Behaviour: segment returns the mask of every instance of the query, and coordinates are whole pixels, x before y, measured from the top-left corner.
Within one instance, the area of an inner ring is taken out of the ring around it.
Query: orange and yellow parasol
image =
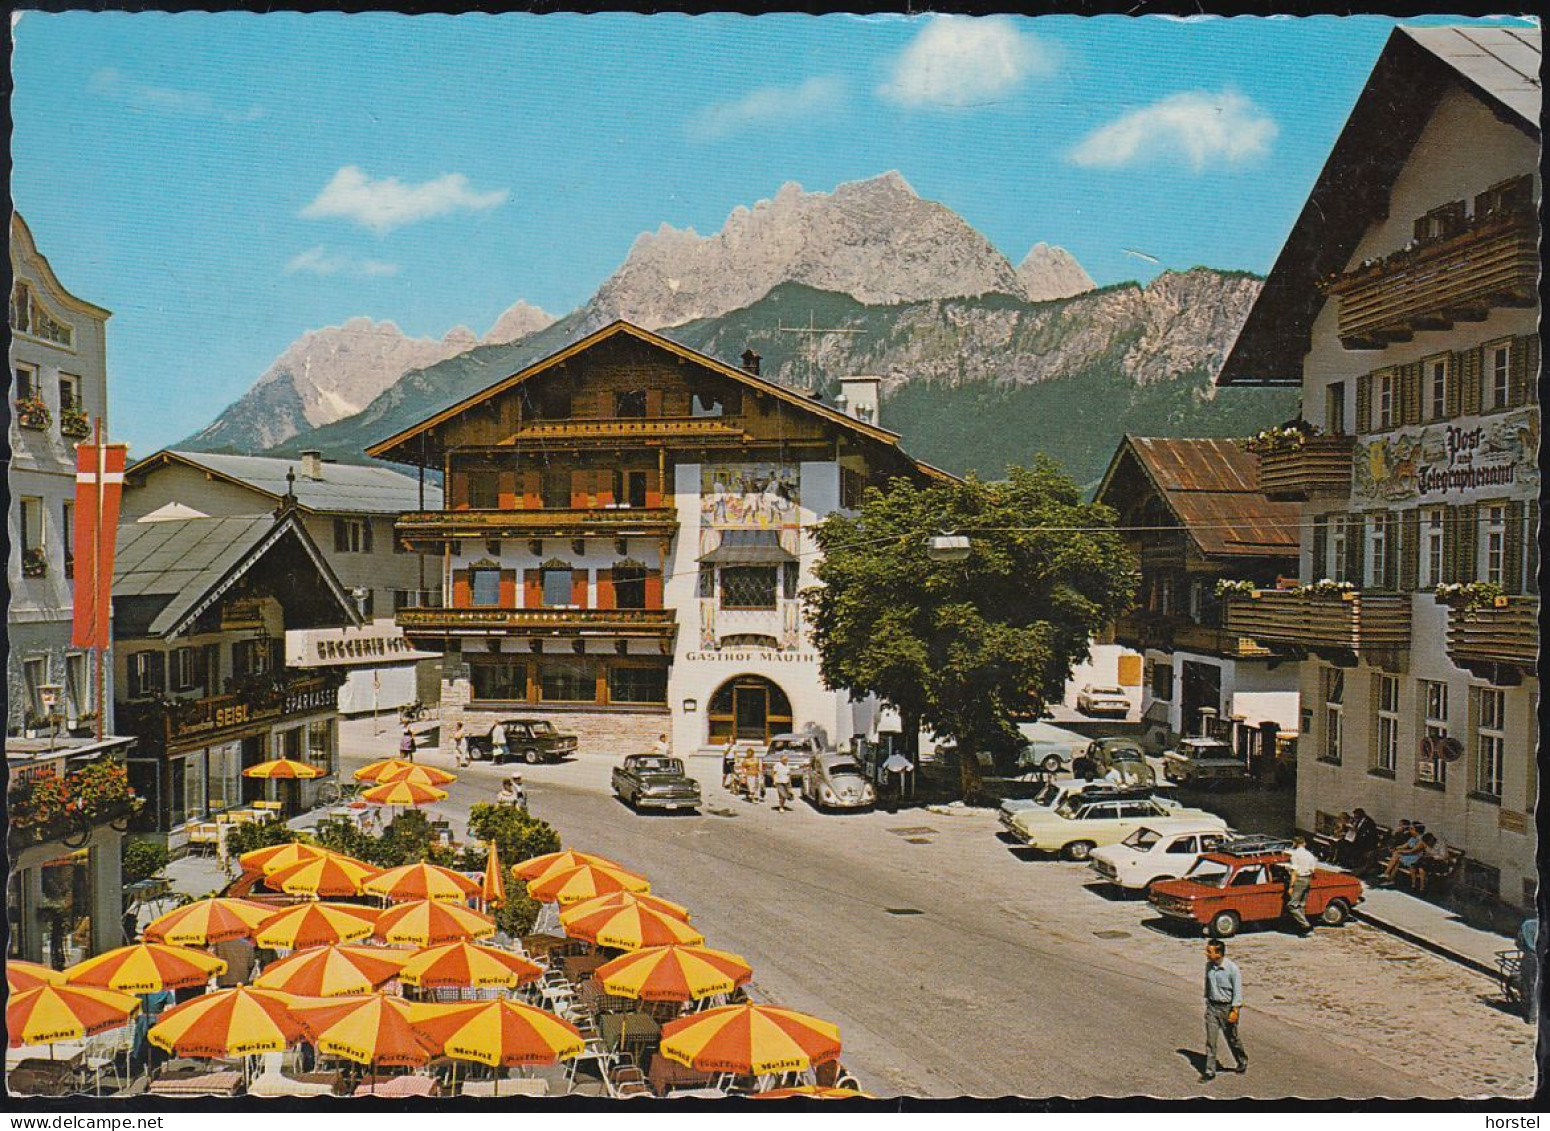
[[[497,843],[492,839],[489,843],[489,848],[486,865],[480,887],[480,895],[486,907],[498,907],[506,902],[506,892],[504,876],[500,864]]]
[[[394,781],[365,790],[360,796],[362,800],[372,804],[388,806],[415,807],[443,800],[447,797],[447,791],[409,781]]]
[[[572,850],[562,850],[529,858],[514,865],[511,870],[516,878],[527,881],[540,879],[551,871],[567,870],[587,864],[595,864],[608,867],[619,868],[620,864],[610,859],[589,853]]]
[[[376,875],[378,870],[351,857],[331,852],[319,858],[303,861],[267,874],[262,882],[271,889],[294,895],[303,895],[323,898],[358,895],[365,881]]]
[[[242,854],[237,860],[244,874],[268,875],[302,862],[319,859],[331,855],[330,850],[314,845],[298,841],[269,846]]]
[[[704,935],[682,919],[637,902],[613,907],[603,906],[589,912],[585,907],[561,912],[560,923],[569,936],[587,940],[597,945],[634,951],[650,947],[674,945],[696,946],[704,942]]]
[[[380,896],[396,902],[427,899],[437,901],[462,902],[479,891],[478,883],[451,869],[421,861],[380,872],[361,885],[363,894]]]
[[[40,964],[17,959],[6,959],[5,964],[6,981],[9,993],[14,995],[41,985],[56,985],[63,984],[65,980],[64,973]]]
[[[390,943],[410,943],[425,947],[455,941],[485,938],[495,933],[496,925],[489,916],[457,904],[424,900],[397,905],[382,912],[377,921],[373,932],[378,939]]]
[[[148,1039],[153,1045],[175,1055],[202,1058],[227,1058],[283,1050],[300,1037],[303,1030],[289,1010],[295,999],[290,995],[268,990],[239,986],[197,997],[164,1013],[159,1022],[148,1031]]]
[[[542,967],[515,953],[464,941],[458,941],[424,949],[406,960],[398,976],[404,984],[421,987],[467,987],[494,986],[515,987],[538,979],[544,973]]]
[[[142,1004],[131,995],[96,987],[44,983],[9,995],[6,1008],[6,1027],[10,1046],[53,1044],[57,1042],[82,1040],[89,1036],[125,1025],[139,1010]]]
[[[69,984],[94,986],[126,993],[140,994],[204,985],[212,976],[226,972],[228,963],[205,952],[187,947],[150,942],[143,942],[110,950],[76,964],[64,972]]]
[[[144,936],[147,940],[169,944],[205,946],[235,938],[250,937],[259,926],[274,915],[272,907],[241,899],[212,897],[198,900],[161,915],[146,926]]]
[[[384,780],[384,775],[400,770],[416,767],[417,763],[396,757],[392,757],[371,763],[353,772],[353,776],[357,781],[377,783]]]
[[[688,922],[692,919],[686,907],[652,894],[627,892],[614,892],[570,905],[566,910],[565,914],[583,915],[606,909],[615,909],[637,905]]]
[[[304,996],[325,998],[370,993],[396,977],[412,952],[406,949],[344,944],[332,944],[299,951],[266,967],[252,984],[256,987]]]
[[[421,1012],[434,1013],[443,1006],[410,1004],[400,997],[378,993],[321,1002],[296,1002],[290,1012],[300,1024],[309,1042],[324,1054],[343,1057],[361,1064],[393,1066],[418,1066],[426,1064],[438,1051],[437,1046],[417,1032],[410,1022]]]
[[[717,1008],[666,1023],[662,1030],[661,1054],[672,1061],[701,1071],[761,1075],[805,1070],[838,1057],[841,1047],[838,1028],[831,1023],[794,1011],[765,1004],[741,1004]]]
[[[650,884],[644,876],[616,867],[597,864],[585,864],[566,870],[551,870],[541,877],[528,883],[528,895],[539,902],[568,905],[606,894],[623,891],[642,893],[650,892]]]
[[[419,1015],[415,1028],[450,1058],[472,1061],[491,1066],[551,1065],[582,1053],[584,1041],[576,1027],[553,1013],[503,997],[491,1001],[446,1005],[436,1012]]]
[[[378,785],[402,781],[429,786],[442,786],[455,782],[458,778],[457,774],[432,766],[416,763],[403,762],[397,765],[385,769],[373,779]]]
[[[324,776],[328,773],[325,768],[290,759],[283,758],[255,764],[241,771],[244,777],[268,780],[309,780]]]
[[[379,913],[376,908],[357,905],[319,903],[302,904],[283,909],[271,916],[255,933],[255,941],[260,947],[302,949],[363,938],[371,934]]]
[[[730,992],[751,979],[752,967],[738,955],[698,946],[672,945],[646,948],[610,961],[593,972],[593,978],[609,995],[648,1001],[689,1001]]]

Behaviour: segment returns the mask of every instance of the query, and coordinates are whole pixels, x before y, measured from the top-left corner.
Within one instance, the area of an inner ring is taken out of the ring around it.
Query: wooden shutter
[[[524,594],[523,599],[523,607],[535,609],[543,606],[542,571],[539,569],[528,569],[523,571]]]
[[[1369,373],[1358,377],[1356,387],[1355,431],[1359,434],[1364,434],[1372,428],[1372,407],[1373,375]]]
[[[646,492],[645,505],[649,508],[657,508],[663,506],[661,484],[661,477],[658,471],[650,470],[646,474]]]
[[[619,500],[615,496],[614,485],[619,472],[611,469],[595,471],[594,486],[597,507],[609,507]]]
[[[541,473],[537,468],[521,470],[520,474],[521,498],[521,505],[523,509],[540,509],[542,505],[542,486]]]
[[[1421,514],[1419,508],[1411,508],[1402,513],[1400,524],[1402,533],[1399,560],[1398,587],[1401,592],[1414,592],[1419,583],[1419,569],[1421,526],[1420,522]]]
[[[571,489],[570,506],[574,509],[586,509],[588,505],[588,497],[590,489],[591,472],[584,470],[572,470],[571,475]]]
[[[360,519],[361,529],[361,552],[368,554],[372,553],[373,547],[373,525],[370,519]]]
[[[1422,416],[1422,400],[1421,391],[1422,367],[1420,363],[1413,363],[1401,367],[1399,371],[1399,403],[1395,421],[1403,425],[1420,423]]]
[[[516,571],[512,569],[501,569],[499,573],[499,603],[502,608],[515,608],[517,604],[516,593]]]
[[[1538,576],[1539,560],[1538,532],[1539,528],[1539,505],[1537,501],[1530,501],[1527,506],[1524,538],[1526,543],[1524,592],[1536,596],[1539,592]]]
[[[1399,542],[1400,532],[1399,515],[1392,511],[1388,511],[1375,518],[1383,523],[1384,539],[1384,556],[1382,576],[1374,579],[1375,584],[1387,591],[1395,591],[1398,587],[1398,567],[1400,548]]]
[[[1346,580],[1359,589],[1364,587],[1365,531],[1363,515],[1348,515],[1346,521],[1345,536],[1346,570]]]
[[[571,604],[581,608],[588,607],[587,597],[588,581],[588,569],[574,569],[572,573]]]
[[[149,652],[146,677],[146,692],[150,694],[161,695],[166,692],[165,655],[158,651]]]
[[[1443,516],[1441,577],[1437,580],[1444,583],[1452,583],[1460,580],[1459,525],[1455,507],[1445,507]]]
[[[1527,401],[1528,365],[1527,337],[1518,337],[1512,343],[1510,351],[1507,408],[1514,408],[1522,405]]]
[[[1462,407],[1463,374],[1466,363],[1466,355],[1469,351],[1452,353],[1449,357],[1445,389],[1445,418],[1452,419],[1460,415]]]
[[[1505,507],[1505,529],[1503,541],[1504,560],[1503,567],[1503,590],[1509,594],[1521,594],[1523,590],[1523,538],[1524,504],[1521,500],[1510,500]]]
[[[1312,529],[1310,582],[1316,582],[1327,575],[1328,567],[1328,519],[1315,522]]]
[[[1481,410],[1482,379],[1484,356],[1484,347],[1477,347],[1464,351],[1462,357],[1462,370],[1460,383],[1460,402],[1459,415],[1477,415]]]
[[[463,471],[452,471],[447,478],[448,486],[447,501],[449,509],[459,511],[468,509],[468,474]]]
[[[614,585],[613,569],[598,569],[597,578],[597,609],[610,610],[617,608]]]
[[[1453,509],[1457,534],[1457,563],[1458,575],[1455,580],[1465,582],[1476,580],[1478,567],[1478,513],[1476,504],[1464,504]]]
[[[645,582],[644,586],[645,594],[644,604],[647,609],[663,609],[663,582],[661,570],[648,570],[645,574]]]
[[[1524,390],[1523,403],[1538,404],[1538,382],[1540,378],[1540,343],[1537,336],[1531,335],[1519,339],[1524,360]]]
[[[663,414],[663,390],[659,388],[648,388],[645,393],[646,407],[646,415],[650,418],[660,418]]]
[[[452,608],[467,608],[472,607],[470,570],[453,570],[453,595]]]
[[[515,509],[519,506],[518,487],[518,473],[514,470],[503,470],[498,473],[498,497],[497,504],[500,509],[505,510]]]

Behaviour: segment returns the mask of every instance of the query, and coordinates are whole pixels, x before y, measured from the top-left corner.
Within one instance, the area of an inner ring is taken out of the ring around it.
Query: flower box
[[[42,548],[33,548],[24,551],[22,555],[22,576],[28,578],[40,578],[46,576],[48,564],[46,553]]]
[[[48,408],[41,398],[34,397],[29,399],[17,401],[15,406],[17,423],[20,427],[33,430],[45,430],[49,428],[52,419]]]
[[[67,408],[61,412],[60,432],[63,437],[74,439],[86,439],[91,433],[91,424],[85,412],[78,408]]]

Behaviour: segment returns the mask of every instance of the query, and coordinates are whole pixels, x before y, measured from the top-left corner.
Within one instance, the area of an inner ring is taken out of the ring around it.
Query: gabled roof
[[[1217,384],[1300,386],[1303,359],[1310,346],[1312,325],[1324,301],[1316,282],[1344,268],[1370,224],[1386,207],[1389,191],[1444,93],[1455,83],[1476,96],[1506,122],[1539,141],[1541,32],[1537,27],[1396,27],[1388,40],[1216,379]]]
[[[723,362],[626,321],[617,320],[561,350],[496,383],[365,449],[373,457],[414,462],[405,447],[409,440],[459,416],[471,408],[500,395],[602,343],[616,337],[627,336],[701,366],[757,392],[768,395],[850,431],[894,449],[920,469],[935,478],[953,479],[949,473],[907,457],[899,447],[900,434],[862,421],[782,385]]]
[[[1133,460],[1202,554],[1208,557],[1294,557],[1298,551],[1299,505],[1268,500],[1258,489],[1256,462],[1237,440],[1158,438],[1125,435],[1095,496],[1102,502],[1120,468],[1128,458]]]
[[[118,528],[115,551],[113,594],[116,635],[171,637],[181,634],[242,576],[255,567],[269,550],[286,537],[295,537],[316,566],[320,577],[349,623],[360,625],[359,612],[292,509],[278,517],[267,515],[214,518],[207,517],[126,523]]]
[[[13,211],[11,222],[12,254],[24,254],[34,262],[40,276],[48,285],[54,297],[64,304],[82,313],[105,320],[112,317],[112,311],[77,297],[62,284],[47,258],[38,250],[35,239],[20,213]]]
[[[293,487],[299,509],[315,513],[390,514],[420,510],[418,480],[388,467],[325,462],[322,466],[322,478],[314,479],[300,473],[301,460],[164,449],[136,463],[126,474],[131,483],[163,466],[183,464],[260,494],[277,503]],[[429,483],[425,485],[425,509],[438,510],[442,505],[441,489]],[[295,472],[294,484],[287,483],[287,473]]]

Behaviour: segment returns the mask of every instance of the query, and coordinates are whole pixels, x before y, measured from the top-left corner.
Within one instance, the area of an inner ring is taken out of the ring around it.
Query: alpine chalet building
[[[736,736],[754,741],[814,724],[838,742],[869,729],[845,692],[824,688],[798,596],[813,580],[816,547],[810,528],[831,512],[856,507],[865,488],[895,477],[943,477],[902,452],[897,435],[877,425],[878,379],[843,380],[845,411],[763,378],[751,350],[735,368],[623,321],[614,324],[371,447],[371,456],[444,473],[444,509],[401,516],[399,536],[441,557],[444,600],[439,606],[401,609],[397,621],[415,647],[444,654],[441,737],[447,743],[457,721],[478,735],[500,718],[539,715],[580,736],[582,750],[616,755],[645,749],[664,731],[681,756]]]
[[[1414,818],[1464,854],[1456,881],[1475,896],[1531,907],[1534,894],[1538,674],[1539,369],[1540,33],[1537,29],[1435,27],[1394,30],[1217,380],[1223,384],[1301,386],[1302,424],[1258,437],[1260,487],[1269,497],[1301,504],[1300,585],[1261,590],[1228,602],[1226,627],[1299,662],[1303,734],[1299,747],[1297,821],[1310,829],[1360,805],[1384,825]]]

